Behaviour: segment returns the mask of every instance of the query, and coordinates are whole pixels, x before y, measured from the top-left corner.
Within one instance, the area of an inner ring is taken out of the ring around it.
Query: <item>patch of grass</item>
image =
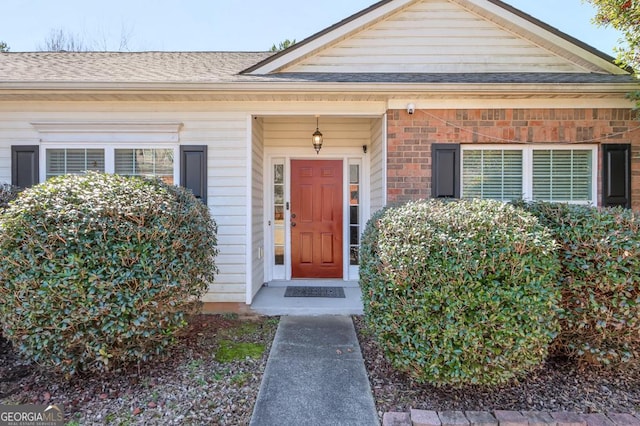
[[[244,373],[239,373],[233,376],[230,380],[232,384],[239,385],[243,385],[248,381],[251,376],[251,374],[246,372]]]
[[[256,343],[236,342],[228,340],[221,340],[219,343],[219,347],[215,355],[215,360],[222,363],[243,360],[247,358],[258,359],[262,357],[265,349],[265,345]]]
[[[280,319],[280,317],[270,317],[265,321],[265,325],[277,327],[279,323]]]
[[[225,319],[230,320],[237,320],[238,318],[238,314],[236,313],[224,313],[220,315]]]
[[[215,372],[212,376],[213,380],[218,381],[223,380],[227,374],[228,375],[230,372],[230,370],[226,368],[221,371]]]
[[[193,360],[188,363],[187,368],[192,372],[198,369],[202,366],[203,361],[199,359],[197,360]]]

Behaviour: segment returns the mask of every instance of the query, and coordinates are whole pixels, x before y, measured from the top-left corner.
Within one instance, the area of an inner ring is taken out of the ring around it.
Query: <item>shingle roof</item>
[[[11,52],[0,54],[0,82],[107,82],[111,83],[126,82],[185,82],[203,83],[224,82],[233,80],[240,71],[270,56],[272,52],[140,52],[136,53],[126,52],[31,52],[27,53]]]
[[[454,74],[422,73],[283,73],[264,75],[254,75],[240,74],[242,70],[269,57],[272,52],[48,52],[0,53],[0,82],[23,83],[41,82],[48,83],[82,82],[93,83],[264,83],[325,83],[440,84],[453,83],[486,84],[605,84],[638,82],[627,75],[560,73],[458,73]]]

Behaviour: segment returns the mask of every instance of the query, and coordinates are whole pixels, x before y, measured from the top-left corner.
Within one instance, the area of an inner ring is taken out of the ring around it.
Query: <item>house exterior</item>
[[[640,125],[625,94],[638,88],[638,82],[608,56],[498,0],[383,0],[278,54],[264,52],[0,53],[0,180],[25,187],[57,174],[96,170],[129,174],[151,174],[192,189],[209,207],[219,226],[219,276],[203,301],[238,308],[249,306],[264,282],[302,278],[357,280],[359,235],[371,214],[386,205],[429,197],[527,198],[599,205],[623,205],[640,211]],[[311,136],[318,129],[324,140],[318,153],[311,144]]]

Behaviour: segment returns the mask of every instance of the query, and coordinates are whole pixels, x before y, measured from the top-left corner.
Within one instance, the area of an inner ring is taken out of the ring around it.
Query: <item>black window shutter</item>
[[[11,146],[12,157],[12,161],[11,165],[12,169],[12,185],[22,188],[27,188],[39,183],[39,146],[34,145],[32,146]]]
[[[432,144],[432,198],[460,198],[460,144]]]
[[[203,203],[207,203],[207,145],[199,145],[195,146],[180,146],[180,155],[181,161],[180,165],[181,185],[191,190],[196,198],[200,199]]]
[[[631,208],[631,144],[603,144],[603,206],[608,207],[619,206]]]

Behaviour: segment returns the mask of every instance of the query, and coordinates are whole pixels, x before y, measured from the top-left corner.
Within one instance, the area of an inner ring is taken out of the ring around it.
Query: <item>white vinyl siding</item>
[[[105,153],[103,149],[68,149],[63,148],[59,149],[46,149],[46,178],[68,174],[73,174],[82,173],[88,171],[92,171],[105,172]]]
[[[294,72],[418,72],[422,73],[493,72],[583,72],[588,65],[576,58],[577,63],[542,47],[535,41],[505,26],[513,26],[509,21],[494,22],[449,0],[429,0],[419,2],[363,29],[295,64],[284,70]]]
[[[381,119],[371,120],[371,141],[368,150],[368,154],[370,157],[370,173],[371,177],[370,190],[370,211],[375,212],[384,207],[386,198],[385,195],[385,164],[384,127],[385,122]]]
[[[597,197],[596,191],[597,173],[595,168],[597,148],[593,146],[583,146],[568,148],[564,146],[497,146],[493,145],[481,146],[462,146],[462,180],[461,197],[466,198],[475,198],[494,199],[505,201],[520,199],[589,204],[595,204]]]
[[[270,174],[264,170],[264,149],[262,137],[263,131],[263,119],[257,117],[251,120],[252,140],[252,161],[251,165],[252,201],[252,207],[251,211],[252,219],[251,241],[252,247],[252,280],[251,287],[247,296],[254,297],[265,281],[264,276],[265,248],[264,217],[265,213],[263,191],[264,193],[265,177]]]
[[[101,102],[74,103],[44,103],[32,104],[16,103],[14,108],[6,107],[0,115],[0,179],[4,182],[11,182],[11,145],[40,145],[40,180],[46,179],[46,149],[105,149],[105,172],[114,172],[114,148],[130,149],[165,148],[175,148],[174,158],[179,159],[179,145],[208,145],[208,206],[218,226],[218,246],[220,253],[215,260],[220,271],[202,300],[206,302],[246,303],[247,281],[247,215],[247,117],[246,112],[228,111],[226,106],[191,107],[186,103],[171,103],[116,102],[112,104]],[[153,123],[178,122],[182,124],[178,133],[173,133],[171,138],[156,130],[151,134],[136,129],[125,131],[130,122]],[[54,131],[45,130],[39,131],[33,122],[59,123]],[[90,123],[86,126],[99,127],[98,131],[82,131],[77,129],[76,123]],[[179,161],[176,160],[175,182],[179,182]],[[118,123],[125,123],[124,132]],[[102,133],[103,128],[108,131],[112,133]]]

